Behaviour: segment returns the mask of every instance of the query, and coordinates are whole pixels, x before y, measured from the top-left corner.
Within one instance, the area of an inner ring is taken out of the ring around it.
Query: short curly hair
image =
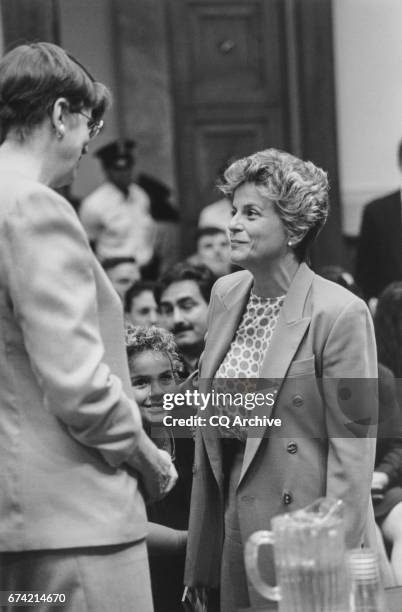
[[[165,355],[169,358],[172,365],[173,372],[180,377],[183,368],[181,359],[178,353],[173,334],[162,328],[154,326],[148,327],[127,325],[125,332],[125,339],[130,371],[132,366],[132,358],[143,352],[150,351],[155,351]]]
[[[279,216],[289,236],[293,238],[303,237],[297,245],[294,250],[299,260],[305,259],[309,248],[324,225],[329,213],[329,200],[328,196],[329,186],[326,172],[309,161],[304,161],[286,152],[271,148],[240,159],[232,163],[226,170],[218,186],[227,197],[233,200],[236,189],[245,183],[254,183],[261,195],[272,201]]]

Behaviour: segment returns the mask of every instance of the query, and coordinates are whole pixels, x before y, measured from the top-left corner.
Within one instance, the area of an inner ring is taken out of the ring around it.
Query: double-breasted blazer
[[[49,188],[26,177],[22,173],[6,172],[0,167],[0,521],[0,551],[13,551],[94,546],[124,543],[142,539],[146,533],[146,513],[136,474],[131,468],[140,445],[145,439],[138,407],[130,396],[131,390],[124,340],[122,306],[109,280],[93,255],[83,228],[69,203]]]
[[[269,390],[274,385],[276,397],[273,407],[255,408],[257,415],[274,416],[282,420],[282,427],[266,437],[267,427],[249,427],[242,468],[236,494],[242,544],[252,533],[261,529],[270,529],[271,517],[301,508],[322,496],[332,496],[344,500],[346,512],[346,537],[348,546],[358,546],[362,543],[368,515],[373,527],[370,491],[375,452],[375,426],[377,415],[377,368],[376,349],[371,317],[364,302],[345,289],[316,275],[303,263],[299,267],[285,298],[260,375],[259,387],[264,388],[264,379],[271,379]],[[216,428],[200,426],[197,430],[185,582],[189,585],[218,586],[223,539],[224,495],[223,489],[222,448]],[[232,341],[248,300],[253,279],[249,272],[241,271],[219,279],[213,289],[210,305],[207,340],[200,366],[199,391],[208,392],[213,378]],[[267,579],[274,584],[272,561],[264,565]],[[213,413],[213,406],[208,406],[205,417]]]

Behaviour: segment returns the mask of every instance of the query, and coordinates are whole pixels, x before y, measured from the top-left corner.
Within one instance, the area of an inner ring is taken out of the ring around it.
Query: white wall
[[[115,74],[113,62],[112,28],[110,14],[110,7],[114,4],[107,0],[59,0],[61,45],[65,48],[81,62],[93,75],[98,80],[106,84],[112,91],[116,92]],[[104,180],[99,163],[93,155],[94,150],[112,140],[118,138],[117,105],[115,104],[105,117],[105,127],[102,132],[90,146],[90,153],[82,160],[78,175],[72,188],[74,195],[85,196]]]
[[[367,201],[380,194],[397,188],[402,180],[398,171],[396,156],[397,146],[402,137],[402,0],[333,0],[335,62],[340,176],[344,232],[350,236],[358,233],[362,207]]]

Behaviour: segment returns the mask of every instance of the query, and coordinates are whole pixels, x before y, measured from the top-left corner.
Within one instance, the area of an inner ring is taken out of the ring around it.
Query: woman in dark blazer
[[[375,451],[377,363],[373,328],[370,315],[364,302],[343,288],[314,274],[306,263],[309,248],[328,216],[328,185],[325,173],[311,163],[274,149],[268,149],[233,163],[225,172],[222,190],[232,200],[233,214],[229,227],[233,263],[245,269],[217,280],[211,297],[207,341],[200,365],[199,391],[206,393],[216,388],[235,389],[240,378],[247,378],[247,390],[260,391],[267,399],[264,405],[257,401],[248,416],[258,417],[247,426],[230,407],[209,404],[204,414],[210,426],[200,426],[197,432],[185,582],[189,586],[219,588],[221,612],[233,612],[238,608],[261,604],[261,599],[247,579],[243,559],[244,544],[254,530],[269,529],[272,516],[303,507],[322,495],[329,495],[344,500],[347,546],[360,546],[367,530],[374,527],[370,490]],[[275,581],[271,551],[267,551],[261,563],[264,577],[272,585]],[[274,417],[281,420],[281,426],[269,428],[262,417]],[[221,428],[213,426],[212,415],[223,417]],[[232,428],[224,428],[228,417]]]

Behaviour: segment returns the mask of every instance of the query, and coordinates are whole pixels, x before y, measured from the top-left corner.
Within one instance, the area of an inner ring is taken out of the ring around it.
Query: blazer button
[[[292,495],[289,491],[285,491],[283,495],[283,503],[286,505],[288,505],[292,503],[293,499]]]
[[[241,498],[241,500],[245,503],[249,504],[253,502],[255,500],[254,496],[244,495]]]
[[[293,454],[297,453],[298,447],[296,443],[292,441],[293,442],[289,442],[287,446],[287,452],[291,454]]]
[[[304,402],[304,401],[302,396],[298,394],[299,395],[294,395],[292,399],[292,402],[295,407],[299,407],[303,406]]]

